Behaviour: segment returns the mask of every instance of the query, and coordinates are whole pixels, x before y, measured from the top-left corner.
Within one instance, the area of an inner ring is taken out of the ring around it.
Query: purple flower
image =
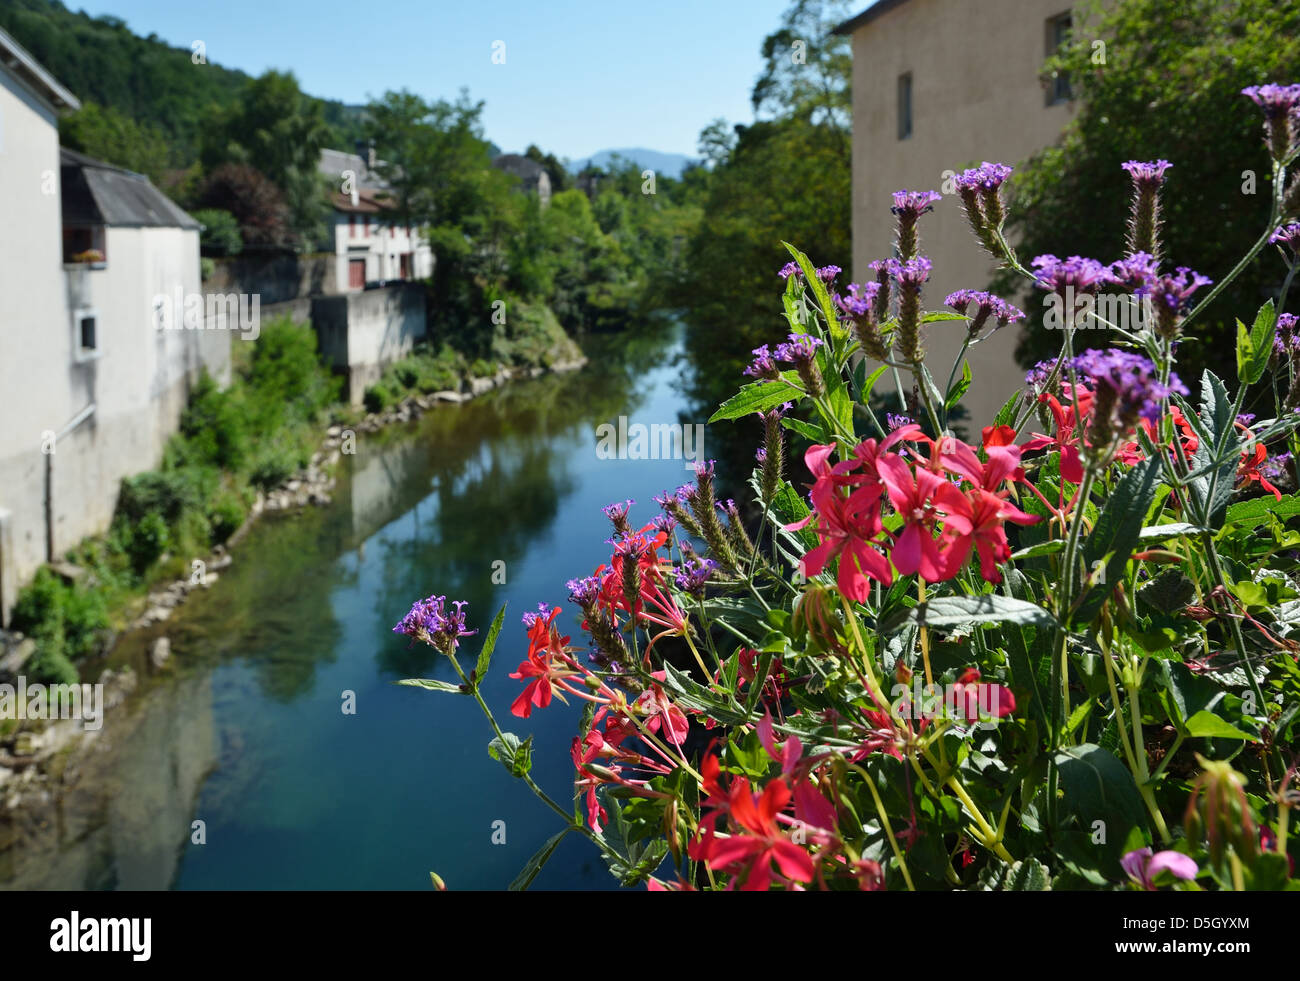
[[[762,411],[756,414],[765,424],[777,422],[787,414],[793,407],[793,402],[785,402],[766,411]]]
[[[1038,361],[1034,367],[1027,372],[1025,378],[1027,387],[1036,393],[1042,392],[1057,363],[1055,359]]]
[[[945,304],[961,315],[972,317],[971,332],[977,334],[990,317],[996,318],[998,328],[1003,327],[1011,322],[1023,319],[1025,315],[1022,311],[993,294],[986,292],[963,289],[950,294],[945,300]],[[973,302],[976,306],[975,314],[970,314],[970,307]]]
[[[992,163],[985,161],[979,167],[968,169],[955,177],[955,183],[958,189],[981,190],[996,190],[1001,186],[1013,171],[1013,167],[999,163]]]
[[[1258,469],[1261,476],[1270,482],[1276,484],[1289,478],[1290,470],[1290,464],[1292,455],[1288,450],[1269,457],[1260,464]]]
[[[566,583],[570,601],[586,609],[594,605],[600,590],[600,582],[597,576],[590,576],[585,578],[571,580]]]
[[[1037,275],[1037,283],[1041,288],[1065,296],[1067,287],[1072,287],[1074,294],[1095,293],[1100,286],[1110,282],[1108,267],[1096,260],[1075,255],[1062,260],[1051,254],[1043,254],[1033,259],[1031,264]]]
[[[890,275],[900,286],[918,288],[928,280],[932,267],[931,260],[923,256],[919,256],[904,262],[897,259],[886,260],[885,267]]]
[[[942,195],[934,191],[913,191],[901,190],[893,193],[894,205],[891,209],[892,213],[907,220],[914,221],[922,215],[932,210],[932,205],[942,199]]]
[[[1288,247],[1295,253],[1300,254],[1300,223],[1293,222],[1277,228],[1269,239],[1270,243]]]
[[[538,613],[526,612],[522,615],[521,620],[526,629],[531,629],[539,619],[545,619],[550,613],[552,608],[544,602],[539,602],[538,607]]]
[[[1256,414],[1252,413],[1241,413],[1236,417],[1236,421],[1240,426],[1248,427],[1252,425],[1256,418]]]
[[[1211,284],[1212,280],[1193,271],[1186,267],[1179,267],[1175,274],[1162,276],[1155,285],[1155,299],[1165,307],[1177,313],[1185,310],[1194,292],[1202,286]]]
[[[1241,90],[1241,94],[1248,97],[1263,109],[1266,119],[1275,120],[1300,110],[1300,85],[1287,85],[1267,84],[1260,86],[1251,86]]]
[[[676,573],[676,583],[680,589],[695,596],[701,596],[706,584],[719,567],[718,563],[711,559],[703,558],[692,558],[683,563]]]
[[[832,282],[842,271],[841,267],[834,265],[829,265],[815,269],[815,271],[819,279],[828,284]]]
[[[1165,172],[1173,166],[1169,161],[1161,159],[1153,162],[1142,162],[1131,160],[1121,165],[1129,174],[1135,187],[1144,190],[1154,190],[1162,186],[1165,180]]]
[[[630,508],[636,501],[629,499],[623,502],[615,503],[603,507],[602,511],[609,520],[617,527],[626,523],[627,518]]]
[[[762,465],[766,463],[767,457],[767,452],[765,447],[758,447],[755,452],[755,459],[758,464]]]
[[[677,520],[673,516],[665,514],[657,514],[652,518],[651,523],[657,532],[661,532],[665,534],[671,535],[677,524]]]
[[[823,342],[818,338],[812,335],[791,333],[787,342],[781,344],[776,348],[775,356],[777,360],[790,362],[800,366],[809,366],[814,362],[816,350]]]
[[[466,630],[464,607],[469,604],[465,601],[454,601],[454,611],[446,611],[446,596],[431,596],[415,603],[399,623],[393,628],[393,632],[407,635],[431,645],[444,654],[451,654],[456,650],[460,637],[471,636],[478,632]]]
[[[1159,277],[1159,263],[1148,252],[1138,252],[1111,264],[1108,271],[1110,281],[1119,286],[1139,296],[1146,295],[1154,288]]]
[[[837,306],[842,312],[855,319],[864,318],[870,313],[880,288],[877,282],[862,283],[849,283],[847,297],[836,293],[833,298]]]
[[[796,262],[792,261],[787,263],[778,271],[777,275],[784,280],[788,280],[791,275],[799,277],[803,274],[800,267]]]
[[[693,467],[698,479],[711,479],[715,476],[716,460],[696,461]]]
[[[887,428],[891,433],[905,426],[915,424],[915,420],[905,415],[899,414],[889,413],[886,417]]]
[[[1275,328],[1274,343],[1274,353],[1280,357],[1293,353],[1300,352],[1300,335],[1297,331],[1297,316],[1289,313],[1282,313],[1277,316]]]
[[[763,381],[780,380],[780,371],[767,344],[753,350],[754,359],[751,365],[744,369],[743,374]]]
[[[1154,853],[1149,846],[1125,854],[1121,860],[1121,867],[1131,880],[1149,891],[1155,890],[1154,880],[1162,871],[1167,871],[1176,878],[1190,881],[1198,874],[1198,867],[1190,857],[1181,853],[1169,850]]]
[[[1188,390],[1178,377],[1171,373],[1168,384],[1161,383],[1155,368],[1150,360],[1140,355],[1113,348],[1087,350],[1074,359],[1073,364],[1076,372],[1086,377],[1097,393],[1096,407],[1109,406],[1123,426],[1127,427],[1140,416],[1154,423],[1161,419],[1161,402],[1175,392],[1187,396]]]

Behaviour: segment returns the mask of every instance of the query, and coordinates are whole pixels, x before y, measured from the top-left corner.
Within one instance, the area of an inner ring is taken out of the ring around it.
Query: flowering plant
[[[489,751],[557,813],[563,825],[515,881],[525,888],[568,832],[588,837],[623,884],[662,889],[1271,889],[1294,888],[1289,812],[1297,802],[1300,617],[1300,496],[1286,495],[1300,414],[1300,347],[1294,317],[1282,311],[1298,263],[1300,184],[1286,173],[1300,152],[1300,85],[1246,90],[1263,107],[1274,176],[1272,218],[1256,246],[1218,286],[1184,266],[1169,271],[1162,256],[1160,202],[1169,161],[1125,163],[1133,185],[1126,254],[1110,265],[1087,257],[1038,256],[1025,267],[1003,236],[1009,166],[988,163],[960,174],[955,187],[978,243],[1032,286],[1100,316],[1089,301],[1105,289],[1154,304],[1155,315],[1135,330],[1109,323],[1115,347],[1075,351],[1073,319],[1055,359],[1040,364],[973,441],[949,424],[971,381],[967,351],[1024,315],[1000,296],[962,289],[928,312],[921,297],[933,267],[920,251],[920,229],[939,194],[898,191],[896,256],[872,265],[874,280],[837,289],[838,267],[817,267],[797,248],[782,271],[784,324],[755,355],[747,383],[710,421],[759,415],[765,435],[749,482],[758,516],[748,524],[735,502],[717,500],[713,464],[697,465],[695,481],[655,499],[661,512],[641,528],[630,521],[631,501],[605,509],[614,529],[610,562],[566,586],[590,644],[560,634],[558,605],[525,615],[528,651],[511,677],[524,683],[510,710],[519,720],[568,698],[586,705],[572,743],[574,807],[558,803],[531,779],[531,741],[502,730],[479,689],[504,622],[501,609],[468,675],[455,658],[466,620],[437,597],[418,603],[396,629],[433,645],[450,659],[463,683],[403,682],[476,697],[496,733]],[[1208,370],[1193,390],[1175,371],[1179,346],[1208,302],[1271,243],[1287,270],[1278,296],[1238,329],[1235,388]],[[962,330],[965,343],[940,387],[923,348],[929,330]],[[887,371],[898,381],[899,411],[880,420],[868,397]],[[793,438],[806,445],[797,462],[786,460]]]

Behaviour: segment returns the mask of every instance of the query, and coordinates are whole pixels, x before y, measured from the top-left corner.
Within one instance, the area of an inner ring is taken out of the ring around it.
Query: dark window
[[[96,319],[94,315],[84,315],[79,318],[79,325],[80,345],[83,351],[92,351],[97,349],[96,340]]]
[[[913,132],[912,73],[906,73],[898,77],[898,136],[900,140],[909,138]]]
[[[1047,56],[1052,56],[1059,52],[1067,42],[1072,23],[1071,14],[1068,12],[1049,19],[1046,26]],[[1072,96],[1068,73],[1056,72],[1050,77],[1047,92],[1047,105],[1053,105],[1071,100]]]

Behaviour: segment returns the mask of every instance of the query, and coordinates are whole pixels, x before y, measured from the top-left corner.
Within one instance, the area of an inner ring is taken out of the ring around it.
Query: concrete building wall
[[[384,367],[410,354],[416,341],[425,335],[427,327],[423,288],[417,285],[399,285],[313,300],[311,314],[312,325],[317,334],[319,351],[336,370],[344,373],[347,381],[347,396],[353,404],[360,404],[366,387],[378,380]]]
[[[892,192],[900,189],[944,191],[945,175],[987,160],[1015,165],[1056,140],[1076,109],[1071,101],[1048,105],[1048,93],[1038,76],[1048,52],[1049,20],[1070,11],[1070,0],[884,0],[889,7],[853,31],[853,269],[855,282],[874,278],[867,264],[893,255]],[[945,295],[959,288],[984,289],[995,266],[974,240],[954,192],[920,220],[921,252],[932,259],[935,269],[923,295],[927,309],[941,310]],[[1010,327],[974,349],[970,357],[974,382],[963,404],[969,409],[968,434],[975,437],[1024,379],[1012,356],[1018,337]],[[960,324],[935,324],[926,329],[927,364],[941,383],[961,344]],[[911,73],[913,131],[907,139],[899,138],[899,77]],[[880,383],[892,391],[888,374]]]
[[[263,310],[267,305],[308,296],[333,294],[340,289],[334,254],[262,256],[251,254],[232,258],[215,260],[213,275],[203,283],[205,291],[221,293],[234,292],[260,295]],[[342,284],[346,287],[346,267],[344,267]]]

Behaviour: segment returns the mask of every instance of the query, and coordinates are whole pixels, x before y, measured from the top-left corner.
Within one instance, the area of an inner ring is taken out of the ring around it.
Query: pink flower
[[[1121,860],[1121,866],[1132,881],[1142,886],[1144,890],[1153,891],[1157,888],[1154,881],[1161,871],[1169,871],[1174,877],[1185,880],[1193,880],[1199,871],[1196,864],[1189,856],[1168,849],[1154,854],[1149,846],[1127,853]]]

